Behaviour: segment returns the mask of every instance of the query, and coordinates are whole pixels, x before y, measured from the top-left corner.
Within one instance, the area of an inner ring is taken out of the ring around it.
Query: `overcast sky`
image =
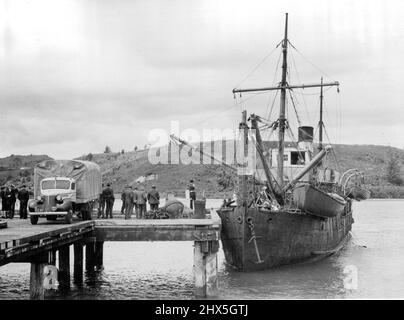
[[[230,91],[283,39],[284,13],[289,11],[289,39],[298,51],[289,48],[290,83],[314,83],[324,76],[326,81],[340,81],[340,94],[333,88],[326,92],[325,101],[327,131],[332,143],[377,144],[404,147],[403,104],[404,80],[404,2],[400,0],[309,1],[181,0],[65,0],[0,0],[0,157],[16,154],[47,154],[56,158],[69,158],[92,152],[102,152],[106,144],[114,151],[145,146],[151,129],[160,128],[170,131],[170,121],[179,121],[180,128],[215,129],[236,128],[242,108],[265,116],[269,115],[271,93],[255,97],[245,94],[242,99],[252,98],[239,106]],[[279,48],[239,87],[268,86],[280,81],[280,72],[276,67],[280,52]],[[318,120],[318,89],[296,90],[296,102],[303,124],[315,125]],[[275,120],[279,104],[277,100],[270,119]],[[292,119],[293,110],[289,102],[288,109]]]

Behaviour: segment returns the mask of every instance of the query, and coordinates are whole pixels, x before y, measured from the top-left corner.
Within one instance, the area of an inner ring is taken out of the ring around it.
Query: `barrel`
[[[206,218],[206,199],[198,199],[194,201],[194,213],[193,218],[198,219],[202,219]]]

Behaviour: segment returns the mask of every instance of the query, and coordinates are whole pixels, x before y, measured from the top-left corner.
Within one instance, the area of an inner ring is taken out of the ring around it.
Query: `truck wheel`
[[[73,211],[69,210],[65,217],[65,223],[70,224],[72,223],[72,212]]]
[[[30,221],[32,225],[36,225],[38,221],[38,218],[40,217],[36,216],[30,216]]]

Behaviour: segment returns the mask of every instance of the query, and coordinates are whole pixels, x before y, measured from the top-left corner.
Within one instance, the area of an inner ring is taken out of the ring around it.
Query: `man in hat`
[[[139,188],[136,193],[136,199],[138,210],[138,214],[137,218],[141,220],[144,216],[146,212],[146,207],[147,195],[143,188]]]
[[[160,195],[159,197],[159,193],[156,189],[155,185],[152,185],[152,190],[149,191],[147,195],[147,199],[150,205],[150,210],[154,212],[157,210],[158,210]]]
[[[6,218],[10,218],[11,214],[10,210],[11,206],[10,207],[11,199],[11,192],[9,187],[7,185],[5,188],[5,199],[4,203],[5,207],[4,209],[6,212]]]
[[[134,202],[134,194],[132,190],[132,186],[128,186],[125,190],[122,196],[124,196],[125,202],[125,209],[124,214],[125,212],[125,219],[130,219],[133,210]]]
[[[194,182],[191,178],[190,183],[188,186],[189,193],[190,197],[190,208],[193,209],[193,205],[195,200],[196,200],[196,192]]]
[[[27,219],[27,206],[29,199],[29,193],[26,189],[26,187],[24,184],[21,189],[18,192],[18,199],[20,203],[20,207],[19,211],[20,219]]]
[[[126,206],[125,202],[126,200],[125,196],[126,198],[126,193],[125,193],[128,187],[129,186],[125,187],[121,193],[122,206],[121,207],[121,214],[125,214],[125,210]]]
[[[5,186],[1,186],[0,192],[0,196],[2,204],[1,211],[4,213],[6,210],[6,203],[5,190]]]
[[[105,206],[106,203],[104,195],[104,184],[102,184],[102,192],[100,194],[99,199],[99,203],[98,218],[104,218]]]
[[[109,183],[108,182],[107,187],[103,192],[106,204],[106,217],[107,219],[109,215],[112,220],[113,216],[113,206],[115,198],[114,197],[114,192]]]
[[[17,199],[18,191],[16,187],[12,184],[10,190],[9,207],[9,215],[11,219],[14,217],[15,211],[15,204]]]

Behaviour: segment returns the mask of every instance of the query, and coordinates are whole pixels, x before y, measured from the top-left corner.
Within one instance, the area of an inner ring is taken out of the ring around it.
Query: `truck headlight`
[[[42,200],[41,196],[37,196],[36,199],[37,201],[41,201]]]
[[[61,195],[57,195],[56,197],[56,201],[61,202],[62,200],[62,199]]]

